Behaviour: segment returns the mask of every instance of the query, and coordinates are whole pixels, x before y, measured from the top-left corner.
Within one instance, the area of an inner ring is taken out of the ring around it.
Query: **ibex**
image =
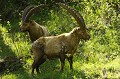
[[[87,40],[91,39],[90,38],[90,35],[87,33],[86,28],[83,17],[74,9],[73,9],[67,5],[62,3],[59,3],[59,5],[65,9],[74,17],[77,22],[79,26],[79,27],[74,28],[73,30],[68,33],[64,33],[57,36],[53,36],[41,37],[32,43],[32,45],[31,49],[34,55],[34,61],[32,65],[32,70],[31,74],[33,75],[34,74],[34,70],[35,68],[38,74],[39,72],[39,66],[47,60],[45,59],[50,59],[59,58],[61,63],[61,71],[63,71],[66,57],[68,60],[70,65],[70,69],[73,69],[73,65],[72,67],[73,61],[73,56],[76,50],[79,43],[80,39]]]
[[[32,42],[36,40],[40,37],[45,36],[49,36],[50,34],[47,28],[43,26],[40,25],[33,20],[31,20],[29,19],[32,14],[40,8],[47,6],[43,4],[40,5],[36,6],[27,6],[24,10],[22,17],[22,26],[20,28],[21,31],[26,32],[26,31],[29,32],[29,35]]]

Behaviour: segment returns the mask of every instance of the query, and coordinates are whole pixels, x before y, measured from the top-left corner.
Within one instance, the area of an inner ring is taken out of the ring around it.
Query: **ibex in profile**
[[[32,70],[31,74],[33,75],[34,74],[34,70],[35,68],[38,74],[39,72],[39,66],[47,60],[45,59],[49,59],[60,58],[61,64],[61,71],[63,71],[66,57],[68,60],[70,65],[70,69],[73,69],[73,65],[72,67],[73,61],[73,56],[78,46],[80,39],[87,40],[91,39],[90,38],[90,35],[86,32],[86,28],[83,17],[74,9],[73,9],[67,5],[62,3],[59,3],[59,5],[65,9],[74,17],[77,22],[79,26],[79,27],[74,28],[73,30],[68,33],[64,33],[57,36],[53,36],[41,37],[35,41],[34,42],[31,49],[34,55],[34,61],[32,65]]]
[[[45,27],[40,25],[33,20],[31,20],[29,19],[32,14],[40,8],[47,6],[43,4],[40,5],[36,6],[29,6],[25,8],[22,16],[22,26],[20,28],[21,31],[26,32],[26,31],[29,32],[29,35],[32,42],[36,40],[40,37],[45,36],[49,36],[50,34],[47,28]]]

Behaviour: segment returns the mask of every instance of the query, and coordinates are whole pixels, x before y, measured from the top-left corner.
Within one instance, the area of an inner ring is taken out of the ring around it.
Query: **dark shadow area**
[[[5,41],[6,39],[3,38],[3,34],[0,28],[0,75],[1,77],[5,75],[11,74],[11,73],[16,75],[19,74],[19,71],[23,72],[20,74],[24,74],[22,73],[29,75],[27,74],[29,73],[25,72],[25,68],[23,67],[26,63],[23,57],[17,57],[14,51],[13,52],[9,44],[6,44]],[[8,37],[11,38],[11,36]],[[14,38],[11,39],[14,40]],[[11,34],[13,33],[8,33]],[[13,34],[12,36],[14,36]],[[18,79],[20,79],[19,77]],[[14,45],[14,42],[13,43]]]
[[[44,8],[44,11],[38,10],[40,11],[35,14],[37,18],[37,14],[39,15],[44,14],[39,18],[37,19],[44,21],[44,22],[39,22],[43,24],[44,24],[45,21],[47,22],[47,20],[48,22],[51,16],[49,14],[51,9],[52,10],[59,11],[60,9],[56,7],[56,4],[54,3],[61,3],[59,2],[72,4],[76,4],[80,1],[65,0],[32,0],[34,1],[27,0],[21,1],[23,0],[0,0],[1,5],[0,6],[0,10],[1,8],[0,13],[0,21],[2,25],[3,26],[7,24],[7,21],[11,21],[9,22],[13,23],[11,22],[17,19],[22,17],[23,10],[29,5],[35,5],[46,4],[49,6],[46,8]],[[10,3],[5,3],[8,2]]]

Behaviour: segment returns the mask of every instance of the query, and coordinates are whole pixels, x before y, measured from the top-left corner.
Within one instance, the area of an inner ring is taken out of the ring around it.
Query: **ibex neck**
[[[77,45],[78,46],[80,40],[79,35],[75,34],[77,33],[71,32],[66,34],[65,34],[67,38],[66,41],[67,39],[67,43],[68,41],[70,45],[74,48],[75,46],[75,49]]]
[[[30,25],[29,32],[30,38],[33,42],[34,41],[39,38],[39,30],[38,32],[39,28],[39,24],[34,21],[32,21]]]
[[[39,26],[39,24],[34,21],[31,21],[30,25],[29,32],[33,31],[37,30],[37,29]],[[36,30],[34,30],[34,29],[35,29]]]
[[[73,39],[77,41],[75,42],[79,42],[80,40],[80,35],[76,32],[80,30],[77,29],[80,27],[77,27],[73,29],[70,33],[71,33],[71,37],[75,38]]]
[[[79,44],[80,38],[78,34],[72,33],[72,35],[71,33],[72,37],[76,44]]]

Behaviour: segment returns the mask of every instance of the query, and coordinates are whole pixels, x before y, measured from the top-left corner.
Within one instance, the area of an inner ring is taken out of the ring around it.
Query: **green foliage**
[[[0,0],[0,10],[1,8],[0,13],[0,21],[2,25],[6,24],[8,22],[6,21],[11,21],[12,23],[12,20],[16,19],[17,17],[17,19],[21,17],[23,9],[29,5],[33,5],[33,4],[37,5],[42,4],[46,4],[50,5],[49,8],[53,7],[52,6],[51,4],[61,2],[69,2],[72,0],[23,0],[25,1],[21,0]]]
[[[92,79],[97,78],[101,79],[106,78],[120,78],[120,69],[119,71],[120,63],[120,34],[120,2],[117,0],[93,0],[95,1],[87,0],[83,0],[85,1],[81,1],[78,3],[69,3],[69,7],[70,6],[74,8],[80,12],[84,19],[89,32],[91,37],[91,39],[85,42],[81,40],[75,55],[74,56],[74,61],[73,65],[75,70],[71,71],[69,69],[69,63],[66,61],[65,69],[63,73],[59,73],[60,64],[58,60],[53,60],[45,62],[44,64],[40,66],[41,70],[41,72],[39,75],[35,75],[35,77],[31,77],[30,74],[31,70],[31,65],[33,61],[32,55],[30,53],[31,42],[30,42],[28,34],[19,32],[19,27],[20,19],[11,19],[14,21],[7,21],[7,24],[4,26],[0,25],[0,58],[4,58],[6,56],[10,56],[12,55],[18,57],[23,57],[23,58],[26,62],[27,63],[23,66],[24,70],[25,71],[19,70],[11,73],[11,72],[7,74],[1,74],[2,78],[3,79],[7,79],[5,78],[12,79],[40,79],[38,78],[45,79]],[[71,31],[74,27],[78,26],[76,23],[75,19],[65,10],[57,6],[54,6],[52,11],[48,8],[47,8],[36,15],[33,16],[32,19],[37,19],[37,23],[38,22],[48,28],[52,35],[59,35],[59,34]],[[35,1],[35,5],[40,3],[39,1]],[[34,3],[34,2],[31,1],[31,3]],[[9,4],[11,3],[6,3]]]

